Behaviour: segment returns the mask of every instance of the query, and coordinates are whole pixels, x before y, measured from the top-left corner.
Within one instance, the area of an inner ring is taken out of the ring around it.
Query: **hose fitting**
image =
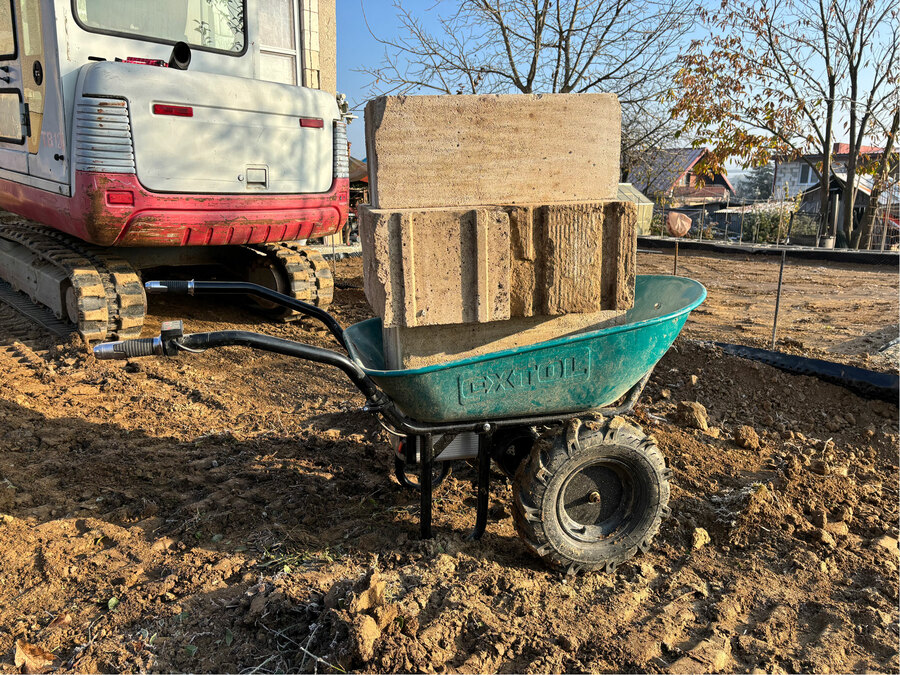
[[[133,358],[156,355],[164,355],[163,344],[161,337],[152,337],[150,338],[141,338],[102,344],[93,347],[93,355],[99,360],[122,360]]]

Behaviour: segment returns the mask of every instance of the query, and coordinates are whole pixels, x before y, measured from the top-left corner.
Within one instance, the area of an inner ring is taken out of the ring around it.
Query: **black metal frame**
[[[477,500],[475,526],[469,535],[469,539],[479,539],[485,531],[488,516],[491,461],[494,449],[493,436],[498,429],[556,424],[589,415],[612,416],[626,414],[633,409],[652,373],[652,369],[626,393],[620,406],[558,414],[515,417],[448,423],[423,423],[405,416],[350,357],[337,352],[281,338],[245,331],[232,330],[182,335],[181,329],[166,329],[165,325],[160,337],[135,339],[101,345],[94,349],[95,357],[107,359],[154,355],[174,355],[181,351],[200,351],[221,346],[244,346],[303,359],[336,367],[343,371],[367,399],[362,411],[381,416],[396,430],[405,434],[414,451],[405,453],[407,464],[413,464],[415,456],[419,455],[420,536],[425,539],[432,537],[433,470],[435,458],[433,437],[437,435],[473,432],[478,434],[476,494]],[[297,311],[322,322],[342,347],[347,348],[342,328],[334,318],[322,309],[261,286],[247,282],[189,281],[152,281],[144,284],[148,293],[185,294],[189,295],[242,293],[254,295]]]

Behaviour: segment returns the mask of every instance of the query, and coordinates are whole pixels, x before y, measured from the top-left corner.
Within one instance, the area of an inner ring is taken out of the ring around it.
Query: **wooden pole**
[[[678,264],[679,246],[679,242],[676,240],[675,244],[674,257],[673,275],[677,275]]]
[[[892,208],[892,201],[893,191],[889,191],[888,197],[884,213],[883,224],[883,228],[880,249],[883,253],[885,249],[888,229],[889,215]]]

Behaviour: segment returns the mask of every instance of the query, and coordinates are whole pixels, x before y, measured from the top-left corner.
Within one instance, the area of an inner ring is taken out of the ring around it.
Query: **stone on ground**
[[[708,414],[706,408],[698,402],[694,401],[681,401],[677,406],[675,415],[678,422],[684,426],[698,429],[705,431],[709,428],[708,421]]]
[[[734,435],[736,444],[740,447],[752,450],[758,450],[760,447],[760,440],[758,434],[753,428],[747,425],[743,425],[736,430]]]

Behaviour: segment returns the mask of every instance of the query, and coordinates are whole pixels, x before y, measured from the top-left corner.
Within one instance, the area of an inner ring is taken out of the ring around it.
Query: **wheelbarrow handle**
[[[148,294],[170,294],[189,295],[212,294],[247,294],[254,295],[284,307],[292,309],[322,322],[342,346],[347,349],[342,328],[335,318],[323,309],[260,285],[247,282],[225,281],[193,281],[162,280],[145,282],[145,289]]]
[[[247,331],[229,330],[181,335],[181,321],[166,323],[160,336],[149,338],[141,338],[101,344],[93,348],[94,357],[101,360],[123,359],[156,355],[172,356],[181,351],[202,351],[212,348],[228,346],[243,346],[285,355],[336,367],[343,371],[366,397],[368,405],[383,406],[389,403],[386,397],[358,365],[348,357],[334,351],[294,341]]]
[[[347,356],[334,351],[282,338],[247,331],[233,330],[186,334],[180,342],[183,347],[199,350],[227,346],[243,346],[285,355],[336,367],[343,371],[368,399],[374,396],[379,390],[360,367]]]

